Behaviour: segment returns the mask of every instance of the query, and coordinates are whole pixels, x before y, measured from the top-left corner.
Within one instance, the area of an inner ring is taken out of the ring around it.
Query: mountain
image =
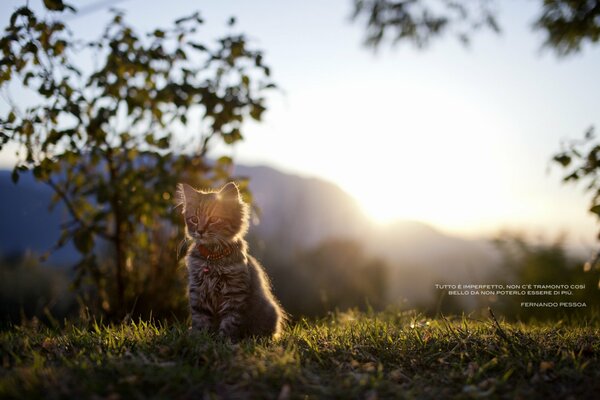
[[[17,185],[12,182],[9,171],[0,170],[0,255],[5,256],[17,255],[26,252],[32,252],[38,254],[42,254],[52,248],[60,234],[60,224],[65,221],[67,216],[64,208],[58,204],[53,210],[48,209],[53,194],[52,189],[36,181],[30,174],[22,173]],[[69,244],[53,254],[49,261],[53,264],[73,263],[77,258],[77,253],[73,245]]]
[[[369,224],[369,221],[352,198],[337,186],[324,180],[283,173],[273,168],[261,166],[237,166],[235,174],[250,177],[250,188],[260,210],[260,223],[252,227],[252,232],[265,239],[275,237],[290,250],[311,247],[328,238],[359,238]]]
[[[442,293],[435,290],[434,284],[457,284],[489,282],[498,276],[501,255],[497,248],[487,239],[466,239],[441,233],[433,227],[414,221],[398,221],[377,231],[373,240],[368,247],[373,253],[381,255],[392,264],[392,273],[390,277],[390,299],[397,303],[409,298],[414,303],[427,303]],[[461,299],[464,304],[474,300],[474,298],[465,298]]]

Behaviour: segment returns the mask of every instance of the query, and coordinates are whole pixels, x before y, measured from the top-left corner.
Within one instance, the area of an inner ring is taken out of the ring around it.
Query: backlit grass
[[[203,334],[190,334],[183,324],[170,325],[146,322],[132,322],[108,326],[98,323],[71,325],[55,329],[28,324],[0,333],[1,370],[0,377],[0,398],[107,398],[111,399],[160,398],[266,398],[357,398],[361,399],[394,398],[529,398],[564,399],[596,398],[600,392],[600,325],[597,319],[587,321],[528,324],[508,324],[491,319],[475,320],[464,317],[428,319],[413,312],[389,311],[381,314],[341,313],[320,321],[302,321],[290,327],[279,341],[247,340],[234,344]]]

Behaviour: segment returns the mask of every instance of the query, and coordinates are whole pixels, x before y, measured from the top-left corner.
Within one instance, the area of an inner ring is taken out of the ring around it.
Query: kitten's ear
[[[189,185],[185,183],[180,183],[177,185],[176,198],[177,205],[183,205],[184,209],[186,204],[197,192]]]
[[[239,190],[237,186],[234,182],[230,182],[223,186],[223,188],[219,192],[222,197],[226,199],[240,199],[240,195]]]

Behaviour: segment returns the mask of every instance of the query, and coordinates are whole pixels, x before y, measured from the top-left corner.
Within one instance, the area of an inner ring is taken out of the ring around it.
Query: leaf
[[[190,42],[189,44],[194,48],[201,51],[207,51],[207,47],[199,43]]]
[[[58,40],[54,46],[53,50],[55,55],[61,55],[64,51],[67,45],[67,43],[63,40]]]
[[[52,129],[49,133],[46,139],[42,145],[43,150],[46,150],[48,146],[53,145],[54,145],[60,140],[62,136],[62,132],[55,130],[57,129]]]
[[[594,127],[592,126],[588,128],[585,133],[585,139],[588,140],[594,139]]]
[[[29,82],[30,79],[35,77],[35,76],[31,71],[26,73],[23,79],[23,84],[26,86],[28,86]]]
[[[166,149],[169,147],[170,143],[169,137],[163,137],[157,141],[156,146],[160,149]]]
[[[253,104],[253,105],[250,111],[250,116],[254,119],[258,121],[262,120],[261,119],[262,113],[266,110],[265,107],[259,104]]]
[[[233,162],[232,158],[227,156],[222,156],[217,159],[217,164],[219,165],[226,166],[230,166]]]
[[[109,200],[109,191],[107,186],[103,183],[102,183],[100,184],[99,184],[96,190],[96,195],[97,201],[99,204],[103,204]]]
[[[589,211],[599,216],[600,216],[600,205],[596,205],[592,207],[591,207]]]
[[[36,179],[41,180],[44,178],[44,172],[41,166],[39,165],[38,165],[33,168],[33,174]]]
[[[226,144],[232,144],[238,141],[243,139],[243,137],[240,131],[236,128],[231,131],[231,133],[223,133],[222,136]]]
[[[79,230],[74,234],[73,239],[74,244],[78,251],[85,254],[89,253],[92,249],[94,245],[94,241],[92,235],[88,229],[84,228]]]
[[[19,176],[18,169],[15,167],[12,172],[11,177],[13,183],[16,184],[18,182],[19,178]]]
[[[65,6],[62,0],[43,0],[44,4],[48,10],[57,11],[63,11],[65,7]]]
[[[180,24],[188,21],[195,20],[200,24],[204,22],[200,16],[199,12],[195,12],[195,13],[187,17],[183,17],[178,19],[173,22],[177,25],[181,25]]]
[[[558,162],[560,164],[564,167],[567,167],[570,163],[572,158],[565,154],[559,154],[554,157],[554,161]]]
[[[23,6],[15,11],[11,16],[10,21],[10,25],[14,27],[17,18],[21,15],[28,17],[33,17],[33,13],[27,6]]]

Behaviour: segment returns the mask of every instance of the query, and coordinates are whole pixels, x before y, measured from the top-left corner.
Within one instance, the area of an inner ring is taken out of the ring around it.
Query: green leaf
[[[94,243],[93,236],[89,230],[84,228],[79,230],[74,234],[73,239],[74,244],[78,251],[84,254],[88,253],[93,249]]]
[[[230,166],[233,162],[232,158],[227,156],[222,156],[217,159],[217,164],[223,166]]]
[[[591,207],[589,211],[599,216],[600,216],[600,205],[596,205],[592,207]]]
[[[199,43],[190,42],[189,44],[194,48],[201,51],[207,51],[207,47]]]
[[[64,131],[59,131],[55,129],[52,129],[48,135],[44,144],[44,147],[47,147],[47,145],[53,145],[57,143],[62,137],[64,133]]]
[[[564,167],[567,167],[570,163],[572,158],[565,154],[559,154],[554,157],[554,161],[560,164]]]
[[[48,10],[57,11],[63,11],[65,7],[65,6],[62,0],[43,0],[44,4]]]
[[[10,22],[10,26],[14,26],[17,18],[21,15],[28,17],[33,17],[33,12],[27,6],[23,6],[18,9],[11,15]]]
[[[169,137],[163,137],[157,141],[156,146],[160,149],[167,149],[169,146],[170,142]]]
[[[15,167],[12,172],[11,177],[13,183],[16,184],[18,182],[19,178],[19,176],[18,169]]]
[[[33,174],[35,178],[39,180],[43,179],[44,176],[42,167],[39,165],[38,165],[33,168]]]
[[[250,116],[254,119],[258,121],[260,121],[263,113],[265,111],[265,107],[259,104],[253,104],[253,105],[250,111]]]
[[[109,192],[107,186],[102,183],[98,185],[96,192],[96,197],[99,204],[103,204],[109,200]]]
[[[243,137],[240,132],[239,129],[235,128],[229,133],[223,133],[222,136],[226,144],[232,144],[238,141],[243,139]]]

